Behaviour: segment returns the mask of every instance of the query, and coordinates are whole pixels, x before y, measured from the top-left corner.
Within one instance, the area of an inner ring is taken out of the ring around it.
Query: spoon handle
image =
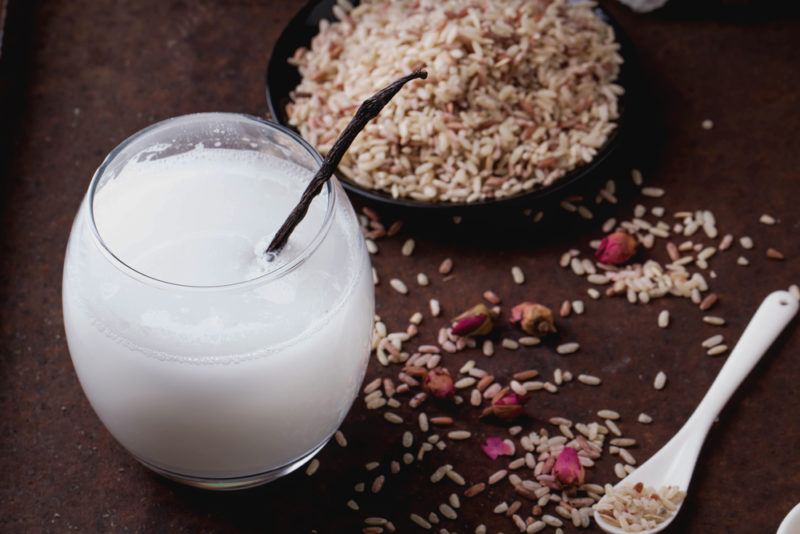
[[[798,300],[788,291],[775,291],[766,297],[756,312],[704,398],[690,418],[690,422],[704,425],[708,429],[731,396],[741,383],[798,311]],[[686,427],[690,426],[688,421]]]

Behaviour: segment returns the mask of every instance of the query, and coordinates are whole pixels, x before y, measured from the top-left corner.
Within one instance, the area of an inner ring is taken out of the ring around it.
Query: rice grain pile
[[[338,22],[323,21],[309,49],[299,48],[291,60],[303,76],[287,108],[288,122],[325,155],[360,103],[378,88],[412,69],[424,66],[430,75],[415,91],[401,92],[359,136],[339,166],[348,177],[364,187],[385,191],[394,196],[434,202],[469,202],[506,197],[553,183],[567,172],[591,160],[614,129],[622,87],[614,83],[622,62],[612,28],[596,16],[593,2],[529,0],[368,0],[354,8],[341,0],[334,10]]]
[[[686,496],[685,492],[674,486],[663,486],[657,490],[639,483],[635,485],[625,485],[619,488],[614,488],[607,484],[605,490],[605,495],[594,507],[607,522],[622,529],[626,532],[640,532],[654,528],[668,519],[675,514]]]

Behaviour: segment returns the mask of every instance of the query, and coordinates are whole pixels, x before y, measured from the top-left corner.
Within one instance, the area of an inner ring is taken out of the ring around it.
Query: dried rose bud
[[[570,447],[565,447],[561,452],[558,457],[553,468],[553,473],[562,485],[569,486],[580,485],[584,483],[585,472],[584,468],[581,464],[576,450]]]
[[[427,372],[423,382],[424,389],[433,396],[441,399],[453,396],[455,391],[454,384],[449,372],[446,368],[437,367]]]
[[[491,332],[493,325],[493,313],[486,305],[481,303],[476,305],[470,309],[456,317],[453,321],[451,330],[453,334],[457,336],[468,337],[485,335]]]
[[[617,231],[604,237],[595,253],[595,257],[602,263],[612,265],[619,265],[623,264],[629,260],[635,255],[638,243],[635,237],[624,231]]]
[[[492,436],[487,438],[481,446],[481,448],[485,454],[493,460],[497,459],[500,456],[510,456],[514,454],[514,449],[513,445],[499,437]]]
[[[556,331],[553,313],[548,307],[540,304],[529,302],[522,302],[511,309],[511,323],[519,323],[521,328],[528,334],[539,336],[545,336]]]
[[[522,405],[525,399],[521,396],[513,392],[506,392],[505,394],[499,397],[495,400],[493,400],[493,405],[498,406],[518,405]]]
[[[481,417],[493,416],[503,420],[513,420],[520,416],[524,413],[524,404],[528,399],[510,391],[506,388],[493,398],[491,405],[483,410]]]

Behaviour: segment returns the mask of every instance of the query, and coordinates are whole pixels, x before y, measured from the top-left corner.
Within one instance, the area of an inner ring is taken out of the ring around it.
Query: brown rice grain
[[[448,464],[444,464],[435,470],[430,477],[430,481],[433,483],[437,483],[441,481],[445,477],[446,473],[453,469],[452,465]]]
[[[619,448],[618,454],[626,463],[630,465],[634,465],[636,464],[636,460],[631,453],[626,450],[628,449],[623,448]]]
[[[784,260],[785,258],[784,254],[778,250],[771,247],[767,249],[766,253],[766,257],[770,259],[779,260]]]
[[[581,346],[576,342],[567,342],[569,343],[564,343],[557,346],[556,349],[557,353],[563,355],[571,354],[577,352]]]
[[[408,293],[408,289],[404,282],[396,278],[390,279],[390,286],[397,292],[404,295]]]
[[[718,297],[715,293],[711,293],[704,297],[699,304],[699,310],[705,311],[709,309],[714,306],[714,304],[718,301]]]
[[[621,431],[614,421],[612,420],[605,420],[605,425],[611,433],[617,436],[621,436],[622,435]],[[592,439],[594,438],[589,438]]]
[[[725,336],[718,334],[705,339],[701,344],[702,347],[707,349],[718,345],[723,342]]]
[[[453,260],[450,258],[445,258],[440,264],[438,268],[438,272],[443,275],[447,275],[452,271],[453,265]]]
[[[431,523],[422,517],[414,513],[411,513],[410,516],[411,521],[420,527],[426,530],[430,530],[432,527]]]
[[[617,420],[620,418],[620,414],[618,412],[608,409],[602,409],[597,412],[597,416],[604,419]]]
[[[563,522],[558,518],[552,515],[548,514],[541,515],[541,520],[549,526],[555,527],[559,527],[563,526]]]
[[[727,351],[728,349],[727,345],[721,344],[719,344],[707,350],[706,354],[710,356],[716,356],[721,354]]]
[[[627,472],[626,472],[622,463],[616,463],[614,466],[614,472],[616,476],[620,479],[624,479],[627,475]]]
[[[455,389],[465,389],[473,386],[477,381],[474,377],[468,376],[457,380],[454,384]]]
[[[595,376],[586,374],[579,374],[577,378],[578,381],[586,385],[596,386],[601,384],[601,379]]]
[[[664,189],[655,187],[645,187],[641,189],[641,194],[646,197],[657,198],[663,197],[665,193]]]
[[[459,509],[461,505],[458,495],[454,493],[451,493],[448,499],[450,506],[454,508],[455,509]]]
[[[415,241],[412,239],[407,239],[403,244],[401,248],[401,254],[404,256],[410,256],[413,254],[415,247]]]
[[[442,515],[451,520],[455,520],[458,516],[455,510],[449,505],[445,503],[439,504],[439,510]]]
[[[453,482],[460,486],[464,486],[466,483],[464,477],[454,470],[450,470],[446,472],[446,476]],[[444,445],[444,442],[440,442],[441,445]]]
[[[385,412],[384,415],[384,419],[389,422],[393,424],[402,424],[403,422],[403,418],[396,414],[392,412]]]
[[[307,474],[305,475],[311,476],[315,474],[318,469],[320,465],[320,461],[318,459],[314,458],[309,464],[306,469],[305,473]]]
[[[496,514],[503,514],[507,512],[508,508],[508,505],[505,501],[500,503],[494,507],[493,512]]]
[[[419,427],[422,432],[428,432],[429,428],[429,421],[426,413],[425,412],[421,412],[418,417],[418,423]]]
[[[509,462],[508,467],[509,470],[515,470],[520,468],[524,466],[525,464],[525,457],[521,457]]]
[[[512,378],[521,382],[534,378],[539,375],[538,371],[530,369],[531,370],[526,370],[517,372],[512,375]]]
[[[483,298],[488,302],[494,305],[498,305],[502,302],[500,298],[497,294],[490,290],[486,290],[483,294]]]
[[[504,469],[500,469],[492,474],[488,479],[488,484],[493,485],[505,478],[508,473],[508,471]]]
[[[664,388],[666,384],[667,378],[666,374],[662,371],[659,371],[654,379],[653,386],[656,390],[660,390]]]
[[[796,299],[800,300],[800,287],[796,284],[792,284],[788,289],[788,290]]]
[[[525,281],[525,276],[522,270],[519,266],[512,266],[511,272],[512,278],[515,284],[522,285]]]
[[[485,482],[481,482],[470,486],[466,491],[465,489],[464,495],[469,498],[477,495],[485,490],[486,486]]]

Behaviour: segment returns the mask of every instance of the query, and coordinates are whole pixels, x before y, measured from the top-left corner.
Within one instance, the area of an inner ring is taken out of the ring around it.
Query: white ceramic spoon
[[[702,445],[711,426],[730,397],[785,327],[798,311],[798,300],[788,291],[777,291],[770,294],[762,303],[753,317],[704,398],[684,425],[667,444],[631,474],[618,483],[616,487],[626,484],[631,485],[641,482],[657,489],[665,485],[678,486],[683,492],[687,490]],[[594,519],[602,529],[611,534],[625,534],[624,530],[609,523],[596,511]],[[679,512],[680,507],[671,517],[656,527],[641,533],[646,534],[660,532],[669,525]]]
[[[780,525],[776,534],[797,534],[800,530],[800,504],[794,505],[794,507],[784,519]]]

